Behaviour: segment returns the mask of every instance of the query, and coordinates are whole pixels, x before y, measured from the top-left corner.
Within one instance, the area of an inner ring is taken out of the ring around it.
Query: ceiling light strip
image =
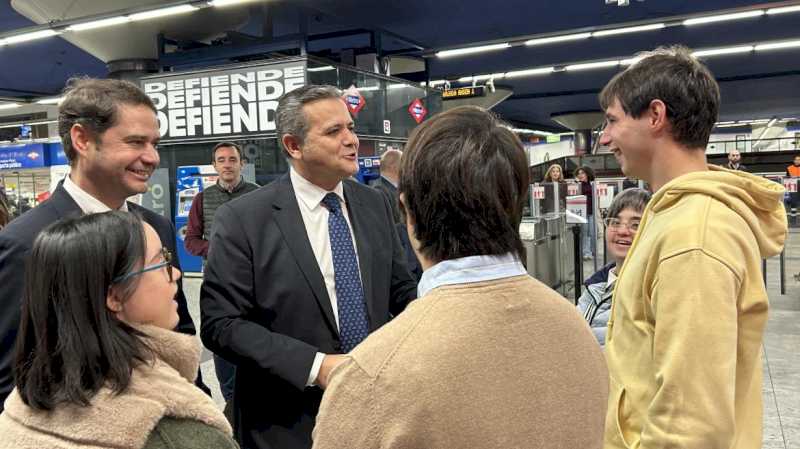
[[[436,53],[436,56],[442,58],[465,55],[470,54],[479,53],[504,49],[510,47],[510,43],[502,43],[500,44],[496,44],[473,47],[470,47],[457,49],[440,51]]]
[[[771,8],[766,11],[766,14],[770,15],[783,14],[785,13],[800,12],[800,4],[795,6],[789,6],[785,7]]]
[[[198,8],[190,4],[179,5],[136,13],[129,16],[130,21],[136,21],[153,19],[190,12],[197,10]]]
[[[14,44],[24,42],[35,40],[48,37],[55,36],[60,32],[50,29],[43,30],[16,35],[10,36],[0,40],[0,45]]]
[[[118,16],[104,19],[96,20],[88,22],[75,24],[70,26],[66,28],[66,31],[82,31],[106,27],[120,24],[129,22],[130,18],[127,16]]]
[[[726,21],[757,17],[761,16],[765,14],[765,10],[754,10],[752,11],[748,11],[736,13],[700,17],[688,19],[683,21],[683,25],[689,26]]]
[[[592,37],[600,37],[614,35],[623,34],[646,31],[657,30],[665,28],[667,24],[661,23],[652,24],[646,25],[629,27],[613,29],[597,31],[592,33]]]
[[[693,52],[692,55],[699,58],[702,57],[732,54],[741,53],[746,53],[754,50],[754,46],[752,45],[743,46],[727,47],[713,49],[699,50]]]
[[[592,36],[592,33],[586,32],[587,33],[582,33],[563,35],[550,37],[538,38],[532,39],[525,41],[525,45],[530,46],[540,45],[561,42],[579,40],[588,38]]]
[[[604,61],[587,63],[573,64],[565,66],[564,69],[567,71],[573,71],[586,70],[598,68],[602,68],[615,67],[621,64],[619,60],[612,60],[610,61]]]

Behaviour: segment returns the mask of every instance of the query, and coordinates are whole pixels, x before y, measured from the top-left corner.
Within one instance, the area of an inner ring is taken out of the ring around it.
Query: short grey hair
[[[607,214],[608,218],[617,218],[622,211],[626,209],[631,209],[639,213],[643,212],[652,195],[649,191],[639,188],[630,188],[625,190],[624,190],[614,198],[610,206]]]
[[[336,87],[328,85],[306,85],[286,93],[279,98],[275,117],[277,137],[279,144],[283,149],[286,156],[289,157],[289,153],[283,144],[283,136],[288,134],[297,137],[301,142],[304,141],[308,131],[308,126],[307,119],[302,109],[306,104],[325,99],[340,99],[342,95],[341,91]]]

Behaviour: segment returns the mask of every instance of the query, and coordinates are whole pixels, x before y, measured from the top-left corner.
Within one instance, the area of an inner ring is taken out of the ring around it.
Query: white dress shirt
[[[64,188],[85,214],[90,214],[106,212],[111,210],[113,210],[93,196],[82,189],[73,182],[71,180],[70,176],[68,175],[64,178],[63,185]],[[117,210],[128,212],[127,202],[123,201],[122,206]]]
[[[329,213],[328,209],[322,205],[321,201],[330,192],[312,183],[290,168],[290,178],[311,247],[323,277],[335,319],[337,328],[339,328],[338,305],[335,287],[335,277],[329,233],[328,221]],[[331,191],[336,194],[341,204],[342,213],[348,225],[358,262],[357,247],[348,213],[347,204],[344,197],[342,181]],[[306,385],[313,385],[318,375],[325,353],[317,353]]]

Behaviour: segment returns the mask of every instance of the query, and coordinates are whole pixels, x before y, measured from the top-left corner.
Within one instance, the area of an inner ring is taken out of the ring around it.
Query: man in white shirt
[[[48,225],[68,216],[118,210],[136,212],[158,232],[164,246],[175,253],[175,231],[171,222],[165,218],[125,200],[130,196],[147,191],[147,181],[159,163],[159,155],[156,148],[160,137],[155,108],[149,97],[133,84],[126,81],[106,79],[76,79],[68,82],[64,99],[59,107],[59,133],[72,170],[47,201],[15,220],[0,232],[0,350],[0,412],[5,398],[13,388],[12,364],[15,340],[19,323],[25,273],[25,259],[38,233]],[[176,298],[180,320],[176,330],[195,335],[195,328],[188,311],[181,281],[178,280],[179,287]],[[208,391],[198,376],[198,386]],[[174,257],[174,265],[179,268],[178,260]]]
[[[354,346],[402,310],[416,295],[416,285],[407,269],[403,251],[394,227],[391,207],[380,192],[347,179],[358,171],[358,139],[354,132],[354,123],[337,89],[329,86],[305,86],[285,94],[279,101],[276,116],[277,133],[291,166],[290,173],[266,187],[220,207],[215,216],[215,238],[211,243],[201,296],[202,323],[201,336],[207,347],[238,365],[233,403],[235,435],[242,446],[251,449],[290,449],[311,447],[311,432],[328,375]]]

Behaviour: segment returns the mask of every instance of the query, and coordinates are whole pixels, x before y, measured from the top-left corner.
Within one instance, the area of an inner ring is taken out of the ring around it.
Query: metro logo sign
[[[417,124],[420,124],[424,119],[427,114],[427,110],[423,104],[420,99],[415,99],[409,106],[408,111]]]
[[[366,105],[366,101],[356,87],[352,86],[350,88],[343,92],[343,98],[347,107],[352,114],[356,114]]]

